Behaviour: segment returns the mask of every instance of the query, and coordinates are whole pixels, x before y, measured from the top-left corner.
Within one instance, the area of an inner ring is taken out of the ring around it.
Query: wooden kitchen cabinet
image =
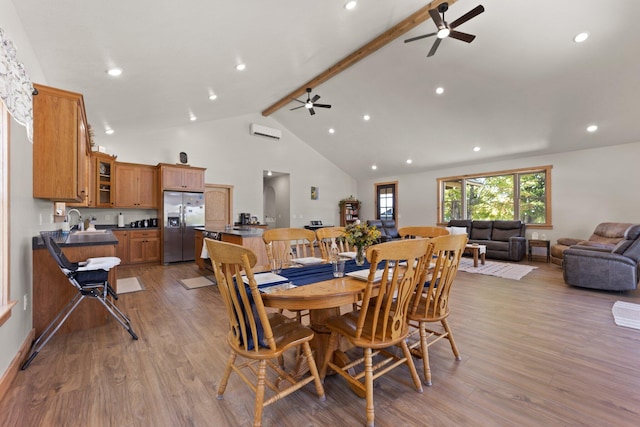
[[[195,247],[194,251],[195,257],[195,262],[198,266],[200,270],[204,270],[205,265],[204,260],[201,256],[202,251],[203,247],[204,241],[203,231],[195,229]]]
[[[121,259],[121,265],[129,264],[129,230],[112,230],[113,234],[115,235],[119,242],[116,248],[116,254],[115,256]]]
[[[158,262],[160,261],[160,230],[141,230],[139,231],[129,231],[129,262],[133,264],[135,263]]]
[[[45,247],[32,250],[33,262],[32,270],[33,278],[33,326],[36,336],[40,335],[46,327],[72,298],[79,292],[69,283],[69,279],[63,274],[58,265]],[[61,327],[58,334],[64,334],[72,331],[83,330],[99,326],[105,325],[110,317],[109,313],[96,301],[89,300],[81,303]],[[88,258],[95,257],[115,256],[117,245],[102,245],[86,246],[63,247],[62,250],[65,256],[72,262],[84,261]],[[117,293],[117,266],[109,270],[108,277],[109,282]]]
[[[206,169],[180,165],[159,164],[161,179],[161,190],[168,190],[204,192],[205,185],[204,180],[204,173]]]
[[[83,98],[80,94],[40,85],[33,84],[39,93],[33,97],[34,132],[33,137],[33,197],[68,202],[78,202],[85,207],[89,202],[89,164],[90,144],[88,136],[88,127]]]
[[[115,171],[115,157],[102,153],[92,153],[92,169],[93,175],[90,198],[93,202],[90,206],[105,208],[110,208],[114,207],[115,199],[115,179],[114,175]]]
[[[129,163],[115,162],[115,207],[120,208],[139,208],[158,209],[157,168],[153,166]]]

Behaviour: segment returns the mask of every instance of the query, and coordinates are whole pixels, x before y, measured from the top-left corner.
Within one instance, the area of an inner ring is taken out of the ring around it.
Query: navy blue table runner
[[[333,279],[333,267],[331,263],[308,266],[283,269],[280,275],[286,278],[296,286],[301,286]],[[349,260],[345,262],[345,274],[351,272],[365,269],[369,271],[370,265],[366,260],[363,266],[357,266],[354,260]]]

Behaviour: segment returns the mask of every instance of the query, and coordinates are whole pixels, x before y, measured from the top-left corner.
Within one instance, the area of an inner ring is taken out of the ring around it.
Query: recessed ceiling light
[[[574,37],[574,42],[579,43],[583,42],[588,39],[589,35],[589,33],[587,32],[581,32]]]
[[[270,169],[267,173],[267,176],[272,176],[272,172]]]
[[[245,70],[246,69],[246,65],[242,63],[241,63],[236,66],[236,70],[241,71]]]
[[[368,121],[370,120],[370,116],[368,115],[364,115],[363,118],[363,120]]]
[[[353,0],[352,1],[348,1],[345,5],[345,9],[349,10],[353,10],[356,6],[357,5],[357,1]]]
[[[476,152],[480,151],[482,149],[478,146],[477,146],[473,148],[473,151]]]
[[[197,119],[197,117],[195,115],[191,114],[190,115],[190,121],[196,121]]]
[[[112,135],[114,132],[114,130],[110,128],[107,128],[105,131],[106,134],[108,135]]]
[[[372,171],[373,170],[376,170],[377,168],[377,164],[376,166],[375,164],[371,166]]]
[[[437,92],[435,93],[439,95],[443,93],[444,93],[444,88],[442,87],[437,87],[439,88],[436,88],[435,92]]]
[[[407,159],[406,162],[407,164],[411,164],[412,163],[412,159]]]
[[[592,133],[598,130],[598,126],[594,124],[590,125],[585,129],[589,132]]]
[[[331,134],[334,134],[335,133],[335,129],[334,128],[331,128],[327,131]]]
[[[217,99],[217,95],[213,93],[212,92],[209,96],[210,101],[211,100],[213,100]]]
[[[108,68],[107,73],[111,76],[116,77],[121,75],[123,71],[123,69],[118,67],[114,67],[109,69]]]

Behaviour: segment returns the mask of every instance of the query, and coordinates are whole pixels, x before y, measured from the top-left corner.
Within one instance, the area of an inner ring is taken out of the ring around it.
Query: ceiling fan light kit
[[[436,26],[437,31],[432,33],[427,34],[407,39],[403,42],[407,43],[436,35],[437,37],[428,54],[427,57],[433,56],[438,48],[442,40],[449,37],[469,43],[474,40],[476,36],[458,31],[454,29],[465,22],[484,12],[484,8],[481,4],[454,21],[450,24],[445,21],[445,13],[448,9],[448,3],[445,2],[438,5],[437,9],[430,9],[429,13]]]

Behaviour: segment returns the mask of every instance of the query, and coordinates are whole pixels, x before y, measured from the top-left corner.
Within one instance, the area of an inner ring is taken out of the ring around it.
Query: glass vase
[[[363,246],[357,246],[357,250],[355,260],[356,265],[360,266],[364,265],[365,259],[365,247]]]

